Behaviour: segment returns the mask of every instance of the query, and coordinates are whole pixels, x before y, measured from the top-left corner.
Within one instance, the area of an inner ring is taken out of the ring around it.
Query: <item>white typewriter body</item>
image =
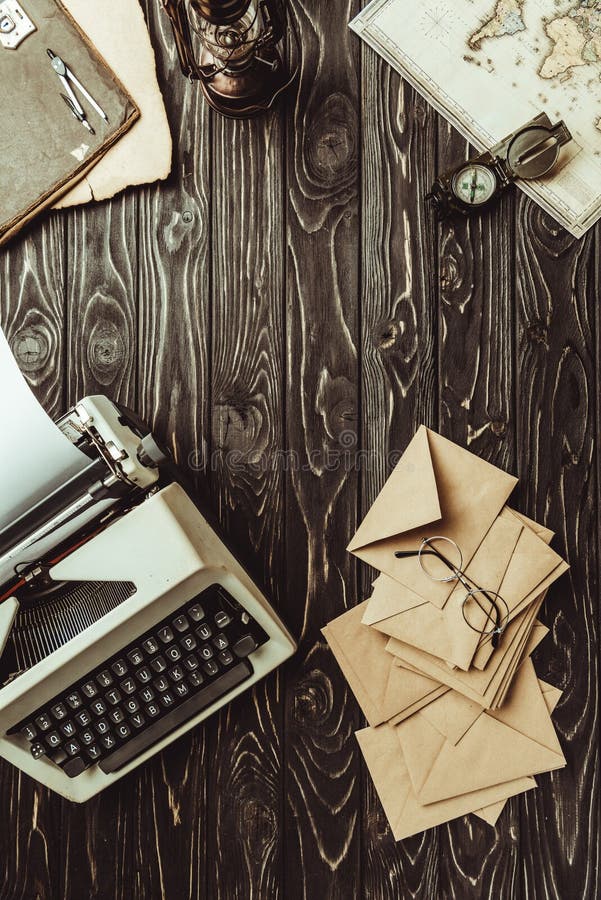
[[[122,466],[126,478],[137,487],[137,502],[45,572],[46,581],[70,583],[102,581],[133,582],[136,592],[0,688],[0,755],[38,781],[74,802],[85,801],[135,768],[265,676],[293,654],[296,644],[263,595],[179,483],[172,481],[159,488],[159,467],[140,465],[140,436],[125,426],[127,433],[119,432],[118,409],[105,398],[86,398],[79,407],[78,417],[91,415],[105,454]],[[254,672],[251,678],[159,741],[118,772],[106,774],[96,765],[72,779],[48,758],[33,759],[26,739],[20,735],[7,735],[7,731],[30,713],[115,653],[132,638],[148,629],[212,584],[221,584],[249,613],[270,637],[249,656]],[[0,603],[0,639],[6,640],[19,605],[19,590],[14,596]],[[77,517],[57,528],[62,541],[66,532],[78,524]],[[46,556],[53,539],[50,533],[42,541]],[[67,435],[70,422],[63,421],[61,428]],[[90,509],[85,510],[84,521],[90,519]]]

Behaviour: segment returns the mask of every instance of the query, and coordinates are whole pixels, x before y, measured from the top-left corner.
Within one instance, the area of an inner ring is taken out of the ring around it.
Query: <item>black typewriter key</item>
[[[93,733],[89,728],[84,731],[79,733],[79,738],[85,746],[92,744],[95,740],[95,737]]]
[[[24,726],[21,730],[21,734],[29,741],[33,741],[37,735],[37,731],[35,727],[32,723],[28,723],[28,724]]]
[[[181,614],[174,619],[172,624],[178,633],[183,633],[189,629],[189,623],[185,615]]]
[[[195,637],[191,634],[184,637],[180,642],[180,646],[186,651],[190,652],[194,650],[197,646],[197,642]]]
[[[193,622],[197,623],[203,619],[204,615],[204,610],[200,604],[195,604],[187,609],[188,614],[193,621]]]
[[[112,749],[116,744],[116,739],[112,734],[108,733],[100,738],[100,742],[105,749]]]
[[[154,686],[159,692],[167,690],[169,687],[169,682],[165,676],[161,676],[153,682]]]
[[[75,725],[72,721],[68,721],[63,723],[59,728],[66,737],[70,737],[74,735],[76,731]]]
[[[105,696],[107,700],[111,706],[116,706],[121,700],[122,696],[119,690],[115,688],[113,688],[107,692],[106,692]]]
[[[136,713],[139,709],[139,704],[137,700],[133,697],[125,701],[124,707],[127,712],[131,714]]]
[[[113,682],[113,678],[111,674],[108,670],[104,670],[96,676],[96,680],[99,685],[104,688],[110,686]]]
[[[155,703],[151,703],[146,706],[146,711],[148,715],[152,718],[156,718],[160,714],[160,710],[159,706]]]
[[[135,728],[141,728],[145,723],[145,719],[142,713],[138,712],[134,714],[130,717],[131,724],[133,724]]]
[[[125,717],[123,711],[118,707],[111,710],[108,714],[109,719],[114,723],[118,724],[123,721]]]
[[[142,642],[142,646],[149,655],[153,655],[155,653],[159,650],[159,645],[153,637],[150,637]]]
[[[89,681],[81,686],[81,690],[83,694],[90,699],[95,697],[99,693],[93,681]]]
[[[111,667],[113,671],[117,677],[121,677],[128,672],[128,667],[123,659],[120,659],[113,663]]]
[[[49,730],[52,726],[52,722],[50,718],[46,713],[42,713],[35,719],[35,723],[40,730],[41,731],[45,731]]]
[[[188,671],[194,671],[198,668],[199,664],[197,657],[193,653],[184,660],[184,665]]]
[[[131,730],[128,724],[124,722],[118,725],[116,729],[117,736],[123,740],[127,738],[131,734]]]
[[[168,644],[172,642],[174,638],[173,632],[169,626],[164,626],[158,630],[158,634],[159,638],[163,644]]]
[[[214,620],[218,628],[222,629],[228,626],[232,620],[228,613],[224,611],[220,611],[215,614]]]
[[[127,657],[132,665],[137,666],[141,664],[144,660],[144,656],[138,648],[134,648],[134,649],[127,653]]]
[[[258,645],[256,639],[251,635],[245,635],[236,642],[232,648],[235,655],[240,658],[245,658],[256,649]]]
[[[52,731],[45,736],[45,740],[48,746],[53,749],[61,745],[62,739],[57,731]]]
[[[121,682],[120,686],[123,692],[128,695],[133,694],[136,690],[136,685],[134,680],[130,677]]]
[[[169,675],[173,682],[177,682],[182,681],[184,677],[184,672],[181,666],[176,665],[169,671]]]
[[[74,757],[69,759],[64,763],[63,770],[69,777],[74,778],[81,774],[87,767],[86,762],[80,757]]]
[[[216,648],[216,649],[221,651],[226,649],[229,645],[229,642],[226,636],[222,632],[213,639],[213,644]]]
[[[31,754],[34,759],[38,759],[45,755],[47,751],[45,746],[41,742],[36,742],[31,745],[30,750]]]
[[[94,727],[97,733],[101,735],[109,732],[109,725],[106,719],[102,718],[95,723]]]
[[[64,748],[67,755],[71,757],[76,756],[79,752],[81,748],[78,742],[74,740],[70,740],[65,743]]]
[[[154,699],[154,692],[150,687],[146,687],[140,691],[140,696],[142,700],[146,703],[148,703]]]
[[[165,660],[161,655],[151,661],[151,668],[157,673],[161,673],[167,668],[167,664]]]
[[[80,708],[82,704],[82,700],[80,695],[76,692],[73,692],[66,696],[66,702],[69,707],[73,710]]]
[[[99,746],[95,744],[92,744],[85,748],[85,751],[90,758],[94,761],[101,757],[101,750]]]
[[[196,634],[203,640],[208,640],[212,635],[212,630],[207,623],[204,623],[196,629]]]
[[[169,693],[165,693],[160,696],[159,700],[161,704],[164,708],[168,708],[172,706],[175,701],[173,695]]]
[[[166,653],[167,658],[172,662],[178,661],[181,657],[181,652],[178,646],[175,644],[167,648]]]
[[[188,683],[194,688],[198,687],[203,684],[204,680],[203,675],[199,672],[193,672],[188,678]]]
[[[67,709],[63,703],[59,703],[51,707],[51,712],[53,716],[57,721],[61,721],[66,718],[67,714]]]
[[[150,670],[147,666],[145,666],[135,672],[137,680],[143,684],[148,683],[152,678],[152,674]]]
[[[102,699],[98,699],[91,704],[91,708],[94,713],[99,716],[104,715],[107,710],[107,705]]]
[[[230,666],[234,659],[233,655],[229,649],[220,652],[218,657],[220,662],[225,666]]]
[[[213,676],[219,672],[219,668],[217,664],[212,660],[208,660],[210,661],[205,662],[203,667],[208,676]]]
[[[203,660],[210,660],[214,655],[213,650],[210,645],[206,644],[201,647],[199,651],[199,654]]]
[[[91,716],[87,710],[84,709],[75,715],[75,719],[80,726],[84,727],[88,725],[91,721]]]
[[[175,693],[181,698],[185,696],[189,693],[189,689],[185,682],[181,682],[176,684],[174,688]]]

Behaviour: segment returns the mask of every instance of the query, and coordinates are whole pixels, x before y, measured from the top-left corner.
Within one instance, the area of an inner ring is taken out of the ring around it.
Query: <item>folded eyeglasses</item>
[[[490,637],[493,648],[497,647],[509,617],[509,608],[504,599],[495,591],[481,588],[463,570],[463,558],[459,546],[450,538],[443,536],[435,536],[422,539],[419,550],[395,551],[395,558],[406,558],[417,557],[420,567],[426,576],[435,582],[447,582],[458,581],[467,591],[461,607],[464,620],[471,629],[486,637]]]

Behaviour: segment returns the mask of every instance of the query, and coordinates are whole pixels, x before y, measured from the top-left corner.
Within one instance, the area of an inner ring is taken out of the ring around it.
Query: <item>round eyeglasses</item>
[[[495,649],[508,622],[509,612],[508,605],[498,592],[482,588],[473,581],[463,570],[463,557],[460,549],[456,542],[445,536],[439,535],[423,539],[417,550],[395,551],[395,558],[417,558],[423,573],[433,581],[444,583],[458,581],[467,590],[461,606],[464,621],[472,630],[490,639],[492,645]]]

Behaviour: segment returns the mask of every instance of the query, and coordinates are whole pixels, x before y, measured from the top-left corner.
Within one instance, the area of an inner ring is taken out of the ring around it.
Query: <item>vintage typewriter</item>
[[[138,417],[101,395],[84,399],[56,424],[85,457],[85,466],[0,531],[0,645],[4,643],[0,664],[0,755],[36,779],[72,801],[83,802],[138,766],[265,676],[294,652],[295,643],[261,592],[184,489],[171,459]]]

